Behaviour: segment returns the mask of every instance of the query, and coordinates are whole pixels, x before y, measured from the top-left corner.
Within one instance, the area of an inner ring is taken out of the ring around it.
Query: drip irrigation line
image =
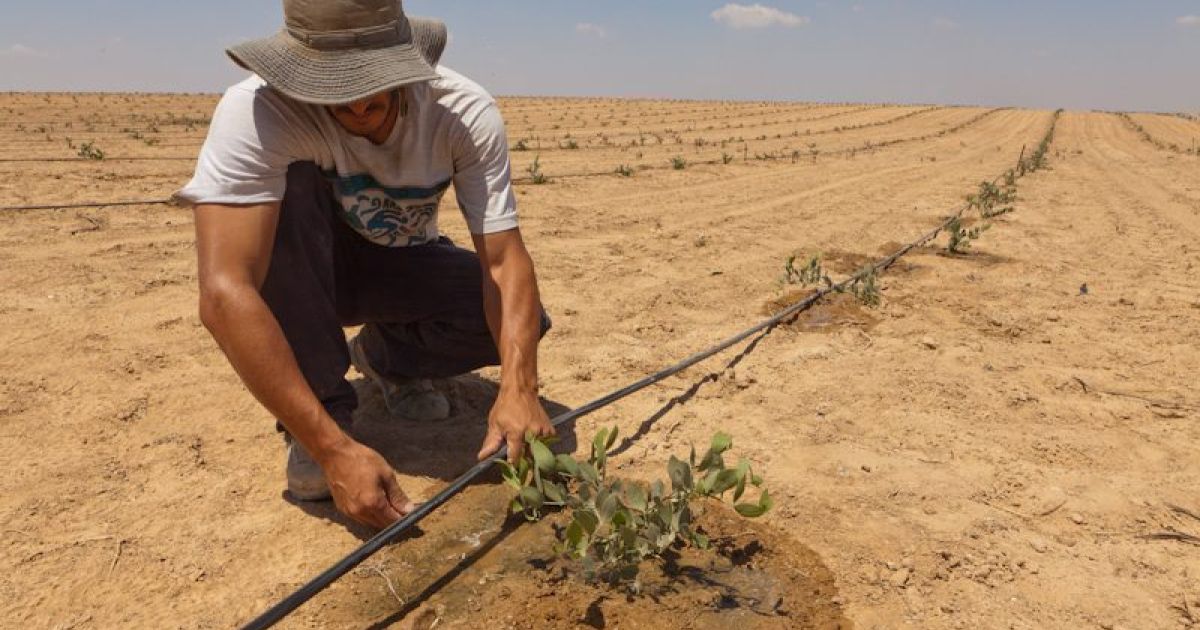
[[[939,131],[917,136],[888,140],[877,143],[871,143],[819,153],[819,157],[826,158],[845,155],[855,155],[912,142],[918,142],[953,134],[977,123],[988,117],[1011,108],[1003,107],[985,111],[957,125]],[[591,171],[557,174],[544,174],[547,183],[557,179],[573,179],[611,176],[619,174],[617,169],[605,171]],[[657,165],[632,167],[635,174],[648,171],[677,170],[673,166]],[[722,159],[689,161],[687,166],[722,166],[728,164]],[[513,184],[527,184],[536,185],[533,176],[522,176],[511,179]],[[789,160],[790,156],[779,155],[770,157],[769,161]],[[812,158],[811,154],[801,152],[798,160],[806,161]],[[914,113],[924,113],[938,108],[919,110]],[[531,149],[527,151],[540,155],[537,150]],[[809,136],[798,136],[793,139],[802,139]],[[756,157],[755,161],[765,161]],[[742,159],[743,164],[749,160]],[[734,160],[739,159],[734,154]],[[848,128],[844,130],[856,130]]]
[[[873,263],[841,282],[816,290],[808,297],[782,310],[775,315],[712,346],[631,384],[557,416],[550,421],[556,427],[587,415],[674,375],[736,345],[758,333],[769,330],[809,309],[828,294],[845,291],[867,276],[889,267],[906,254],[934,239],[954,221],[962,216],[972,205],[967,203],[960,206],[940,224],[890,255]],[[271,627],[398,537],[463,490],[468,484],[486,472],[507,455],[507,447],[502,447],[496,454],[476,464],[429,500],[419,505],[413,512],[381,531],[352,552],[244,626],[241,630],[262,630]],[[1055,116],[1045,138],[1051,138],[1058,120]]]
[[[51,210],[56,209],[75,209],[132,206],[145,205],[168,205],[174,202],[170,199],[159,199],[155,200],[128,201],[108,202],[92,202],[65,204],[45,205],[9,206],[0,206],[0,212],[15,211]]]
[[[196,157],[169,156],[157,157],[146,156],[140,157],[109,157],[107,156],[102,159],[98,159],[79,157],[22,158],[0,158],[0,163],[30,163],[53,162],[94,162],[98,163],[119,161],[123,162],[140,161],[195,161]]]

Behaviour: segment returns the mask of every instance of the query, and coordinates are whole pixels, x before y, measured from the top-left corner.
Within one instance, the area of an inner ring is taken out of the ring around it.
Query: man
[[[201,318],[251,392],[288,432],[288,491],[301,500],[333,499],[340,511],[361,522],[383,528],[414,509],[382,456],[351,438],[348,430],[358,398],[345,376],[350,363],[380,387],[391,415],[426,421],[447,417],[450,405],[428,379],[454,376],[487,365],[501,365],[501,382],[479,458],[491,456],[506,442],[512,459],[521,452],[525,433],[554,434],[537,392],[537,344],[550,325],[541,308],[533,266],[518,229],[504,126],[494,101],[481,87],[437,63],[446,40],[445,26],[433,20],[408,19],[398,0],[284,0],[285,29],[275,36],[238,45],[226,51],[234,61],[256,75],[228,89],[217,108],[193,178],[176,196],[194,206],[198,250]],[[437,207],[452,182],[478,254],[454,246],[437,232]],[[348,345],[342,326],[365,324]]]

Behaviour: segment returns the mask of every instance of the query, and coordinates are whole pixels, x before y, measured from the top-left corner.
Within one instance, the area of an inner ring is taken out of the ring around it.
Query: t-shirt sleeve
[[[464,118],[463,123],[455,132],[456,137],[452,139],[454,166],[453,181],[458,202],[471,233],[476,235],[494,233],[514,229],[518,224],[515,195],[513,191],[506,133],[502,118],[495,103],[487,103],[476,115]]]
[[[185,203],[256,204],[283,200],[287,170],[291,163],[305,158],[296,134],[305,127],[296,112],[289,111],[276,99],[271,99],[265,88],[254,89],[244,85],[237,85],[227,91],[216,108],[206,140],[201,150],[193,179],[174,196]]]

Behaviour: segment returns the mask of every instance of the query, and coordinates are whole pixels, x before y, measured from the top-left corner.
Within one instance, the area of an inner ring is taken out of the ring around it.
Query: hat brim
[[[438,75],[430,63],[412,43],[373,49],[316,50],[303,44],[284,31],[273,36],[248,42],[229,48],[226,52],[236,63],[260,76],[270,87],[295,100],[320,105],[335,105],[348,103],[405,85],[435,79]]]

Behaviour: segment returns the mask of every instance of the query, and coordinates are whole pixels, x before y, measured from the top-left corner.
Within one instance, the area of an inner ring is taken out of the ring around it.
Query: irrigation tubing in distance
[[[738,344],[758,333],[767,331],[807,310],[828,294],[844,291],[867,276],[889,267],[912,250],[933,240],[955,220],[961,217],[970,207],[969,203],[960,206],[939,225],[885,258],[879,260],[839,283],[817,290],[813,294],[767,319],[691,356],[622,388],[555,417],[550,422],[556,427],[587,415],[674,375]],[[507,449],[503,447],[496,454],[476,464],[429,500],[419,505],[413,512],[381,531],[342,559],[244,626],[241,630],[262,630],[271,627],[377,552],[459,493],[471,482],[490,469],[498,461],[506,457]],[[1053,133],[1055,118],[1046,137]]]
[[[154,200],[108,202],[93,202],[64,204],[42,205],[12,206],[0,206],[0,212],[13,211],[31,211],[40,210],[73,209],[112,207],[148,205],[169,205],[173,201],[169,199],[158,199]]]

